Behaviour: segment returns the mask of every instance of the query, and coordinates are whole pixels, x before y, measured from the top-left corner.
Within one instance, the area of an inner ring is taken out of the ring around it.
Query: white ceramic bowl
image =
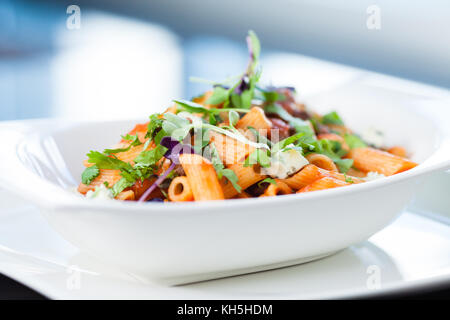
[[[413,154],[413,160],[420,162],[419,166],[409,171],[368,183],[310,193],[275,197],[198,203],[144,203],[110,201],[100,202],[82,198],[69,190],[78,184],[85,155],[90,149],[101,149],[116,142],[118,136],[131,128],[135,121],[97,123],[76,123],[54,120],[4,123],[0,125],[0,138],[4,143],[0,168],[0,181],[3,186],[31,200],[38,205],[49,222],[62,236],[84,251],[133,274],[142,279],[172,284],[177,284],[267,269],[304,262],[328,255],[367,238],[390,223],[402,210],[409,201],[422,177],[437,171],[450,168],[450,135],[446,129],[447,120],[442,121],[442,112],[447,112],[440,101],[420,99],[399,93],[369,87],[353,89],[346,94],[344,89],[311,98],[309,104],[323,111],[331,106],[339,111],[350,127],[360,130],[372,125],[385,132],[388,143],[405,145]]]

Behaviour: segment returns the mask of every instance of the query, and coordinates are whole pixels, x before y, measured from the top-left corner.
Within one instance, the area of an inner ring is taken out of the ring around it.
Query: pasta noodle
[[[271,184],[267,187],[265,191],[261,196],[262,197],[274,196],[281,195],[291,194],[292,190],[287,184],[282,181],[278,179],[275,180],[276,184]]]
[[[243,164],[235,164],[228,167],[227,169],[231,169],[237,177],[238,181],[238,185],[244,190],[256,183],[266,178],[267,177],[256,172],[255,166],[244,167]],[[227,199],[234,197],[238,192],[228,180],[228,183],[225,179],[221,179],[221,183],[226,200]]]
[[[392,154],[400,157],[405,158],[407,156],[407,152],[406,152],[405,148],[404,148],[400,146],[396,146],[389,148],[387,151]]]
[[[248,192],[243,191],[239,193],[234,197],[232,198],[234,199],[238,199],[251,198],[250,194],[246,193]]]
[[[194,199],[192,190],[190,186],[188,178],[185,176],[181,176],[174,178],[171,183],[168,190],[168,194],[169,200],[177,202],[182,201],[191,201]]]
[[[297,193],[300,193],[309,192],[321,190],[333,188],[345,186],[349,184],[340,180],[332,178],[333,177],[324,177],[299,190]]]
[[[119,193],[116,197],[117,200],[129,200],[127,201],[135,200],[135,195],[133,191],[131,190],[126,190],[128,191],[123,191]]]
[[[269,121],[265,115],[263,110],[259,107],[254,107],[238,121],[236,125],[236,128],[241,129],[247,129],[248,127],[252,127],[258,130],[270,130],[272,126],[270,121]]]
[[[364,171],[369,172],[374,171],[384,175],[388,176],[408,170],[414,168],[417,164],[413,162],[408,160],[374,148],[366,147],[368,148],[357,148],[350,151],[347,157],[354,160],[353,166],[358,169]]]
[[[363,181],[356,177],[342,174],[342,173],[326,170],[318,167],[312,164],[308,164],[310,165],[305,166],[302,170],[290,177],[281,180],[294,190],[298,190],[320,179],[326,177],[330,177],[342,181],[352,181],[349,183],[360,183]]]
[[[318,167],[310,163],[297,173],[290,177],[282,180],[285,183],[290,187],[295,190],[297,190],[306,186],[319,179],[325,175],[320,171]]]
[[[81,183],[80,184],[78,188],[78,192],[82,194],[86,194],[89,191],[94,191],[96,187],[100,187],[102,185],[106,183],[111,187],[118,181],[122,178],[120,175],[120,170],[100,169],[100,174],[88,185]]]
[[[221,159],[225,165],[231,165],[239,163],[243,161],[254,149],[254,147],[236,140],[230,137],[214,132],[210,132],[210,140],[215,146]]]
[[[193,154],[182,154],[178,157],[183,168],[192,190],[195,201],[214,200],[221,200],[225,198],[215,170],[211,162],[199,155]]]
[[[322,154],[313,153],[306,155],[306,159],[312,164],[316,165],[317,167],[325,169],[330,171],[339,172],[339,171],[337,167],[333,161],[327,156]]]

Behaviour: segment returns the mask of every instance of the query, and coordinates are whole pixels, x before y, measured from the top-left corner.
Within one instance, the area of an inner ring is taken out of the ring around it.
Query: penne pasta
[[[216,173],[214,168],[210,161],[197,154],[180,154],[179,159],[180,163],[182,166],[190,185],[195,201],[214,200],[224,200],[224,194]]]
[[[80,183],[78,187],[78,192],[82,194],[86,194],[89,191],[94,191],[96,187],[98,187],[102,185],[103,184],[107,183],[109,187],[111,187],[118,181],[122,178],[119,170],[101,169],[100,170],[100,174],[88,185],[82,184],[84,183]]]
[[[315,165],[320,168],[327,170],[336,172],[340,172],[335,164],[328,156],[322,154],[312,153],[311,153],[306,156],[306,158],[310,163]]]
[[[353,166],[358,169],[364,171],[369,172],[373,171],[388,176],[408,170],[413,168],[418,165],[411,161],[374,148],[366,147],[368,148],[358,148],[352,149],[346,157],[354,160]]]
[[[131,190],[126,190],[128,191],[123,191],[119,193],[116,197],[117,200],[121,200],[126,201],[124,200],[130,201],[135,200],[135,195],[133,191]]]
[[[264,192],[260,197],[264,197],[282,195],[290,194],[292,193],[292,189],[285,183],[279,179],[275,179],[276,184],[269,184],[269,185]]]
[[[319,172],[324,176],[326,176],[334,178],[345,182],[354,183],[361,183],[364,181],[354,176],[352,176],[348,174],[343,174],[338,172],[330,171],[320,168],[319,167]]]
[[[215,146],[222,161],[226,165],[231,165],[244,162],[243,161],[255,148],[247,144],[245,144],[230,137],[214,132],[210,132],[210,140]]]
[[[171,183],[168,190],[168,196],[170,201],[180,202],[181,201],[190,201],[194,200],[192,189],[190,186],[188,178],[185,176],[181,176],[174,178]]]
[[[349,183],[344,182],[340,180],[330,177],[324,177],[318,180],[317,180],[309,185],[304,187],[297,192],[298,193],[310,192],[315,191],[333,188],[349,185]]]
[[[250,194],[246,193],[248,192],[243,191],[237,194],[237,195],[232,198],[234,199],[238,199],[251,198]]]
[[[325,175],[320,171],[318,167],[312,164],[309,164],[292,176],[288,178],[281,180],[285,183],[292,189],[297,190],[306,186],[319,179]]]
[[[269,121],[265,115],[263,110],[259,107],[252,107],[250,111],[246,114],[237,122],[235,127],[238,129],[242,129],[245,130],[249,127],[253,127],[257,130],[270,130],[272,126],[270,121]]]
[[[125,161],[123,162],[133,163],[133,160],[143,151],[144,144],[142,144],[140,145],[131,147],[130,150],[124,152],[116,153],[115,156],[120,160]]]
[[[127,133],[130,135],[135,135],[137,134],[140,141],[144,143],[147,139],[146,140],[145,136],[147,132],[148,122],[147,123],[139,124],[136,125],[132,130]],[[125,143],[127,145],[128,145],[128,141],[122,138],[123,139],[119,142],[121,143]]]
[[[395,146],[390,148],[386,151],[394,155],[404,158],[407,156],[407,152],[406,152],[405,148],[404,148],[400,146]]]
[[[227,169],[231,169],[235,174],[238,180],[237,184],[244,190],[256,183],[266,178],[266,176],[260,174],[255,171],[255,166],[244,167],[243,164],[235,164],[228,167]],[[225,198],[228,199],[233,197],[239,193],[233,186],[230,182],[225,179],[221,179],[221,184]]]
[[[353,177],[362,178],[366,177],[367,173],[368,172],[363,171],[353,168],[349,168],[348,172],[347,170],[347,175]]]
[[[338,172],[326,170],[318,167],[312,164],[309,164],[300,171],[288,178],[281,180],[284,182],[290,187],[295,190],[298,190],[324,177],[331,177],[338,180],[343,181],[348,181],[351,183],[360,183],[364,181],[356,177],[348,175],[343,174]]]

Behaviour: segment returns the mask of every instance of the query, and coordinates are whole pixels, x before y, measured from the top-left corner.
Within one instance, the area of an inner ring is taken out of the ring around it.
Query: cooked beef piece
[[[286,122],[278,118],[272,117],[267,118],[270,120],[272,124],[272,128],[269,133],[272,141],[276,142],[278,142],[274,140],[282,140],[288,137],[289,137],[290,127]]]
[[[279,102],[280,105],[290,114],[295,117],[300,118],[304,120],[306,120],[310,118],[309,114],[307,112],[304,104],[296,102],[295,98],[294,93],[293,91],[288,89],[289,88],[281,88],[283,89],[279,89],[279,92],[283,94],[285,96],[285,100]]]

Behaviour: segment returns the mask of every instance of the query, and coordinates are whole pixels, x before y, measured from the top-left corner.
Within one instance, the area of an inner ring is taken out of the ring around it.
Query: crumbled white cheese
[[[271,176],[273,178],[285,179],[290,175],[296,172],[305,166],[309,163],[307,159],[303,157],[299,151],[292,149],[288,149],[290,150],[276,152],[272,155],[270,167],[265,168],[261,168],[261,173],[267,175]]]
[[[86,194],[86,198],[94,199],[99,200],[105,200],[114,199],[113,194],[111,190],[107,188],[104,184],[101,185],[96,187],[94,191],[89,190]]]
[[[363,141],[378,148],[380,148],[384,146],[384,136],[382,132],[372,127],[371,127],[366,130],[363,133],[361,137]]]
[[[362,178],[363,180],[367,181],[371,181],[386,177],[385,175],[377,172],[372,171],[367,173],[366,177]]]

